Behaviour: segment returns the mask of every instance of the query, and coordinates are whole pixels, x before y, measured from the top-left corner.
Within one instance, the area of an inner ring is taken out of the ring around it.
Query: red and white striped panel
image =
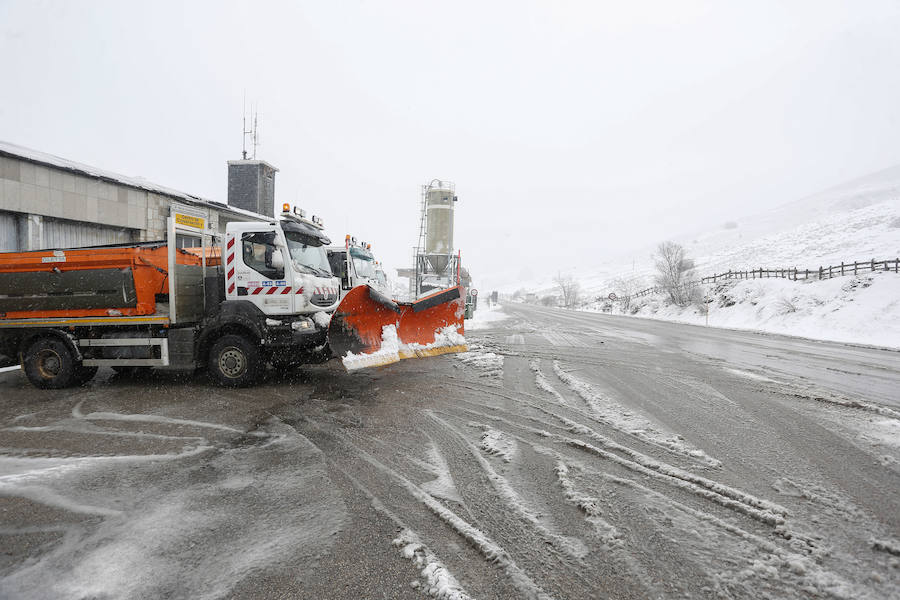
[[[227,294],[230,295],[234,293],[235,289],[234,277],[235,271],[234,258],[235,260],[235,252],[234,248],[235,242],[235,238],[233,234],[228,236],[226,247],[226,267],[227,271],[226,276],[226,284]]]
[[[298,294],[302,294],[305,288],[301,287],[295,289],[289,286],[283,286],[281,287],[258,287],[248,288],[248,295],[271,295]]]

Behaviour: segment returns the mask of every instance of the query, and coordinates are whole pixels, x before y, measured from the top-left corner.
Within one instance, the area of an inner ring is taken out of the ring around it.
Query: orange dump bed
[[[168,247],[164,245],[144,245],[0,253],[0,319],[150,315],[156,312],[156,294],[168,294]],[[179,265],[202,267],[203,250],[199,248],[177,250],[176,261]],[[219,248],[206,248],[207,266],[220,265]]]

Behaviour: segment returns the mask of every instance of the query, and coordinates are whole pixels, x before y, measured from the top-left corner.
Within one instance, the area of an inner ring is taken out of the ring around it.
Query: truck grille
[[[337,295],[329,295],[317,294],[312,296],[310,302],[314,305],[322,307],[327,307],[333,305],[337,300]]]

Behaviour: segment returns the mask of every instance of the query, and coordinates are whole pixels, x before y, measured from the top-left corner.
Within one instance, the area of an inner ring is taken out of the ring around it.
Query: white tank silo
[[[426,220],[425,252],[426,258],[433,272],[441,274],[446,270],[453,252],[454,212],[456,198],[454,183],[436,180],[427,188],[425,200]]]

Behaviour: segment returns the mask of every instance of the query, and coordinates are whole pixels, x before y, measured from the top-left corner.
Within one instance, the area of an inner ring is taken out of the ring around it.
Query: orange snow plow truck
[[[190,211],[190,207],[172,206],[166,240],[100,247],[0,253],[0,353],[18,358],[28,379],[39,388],[60,388],[87,382],[102,365],[121,372],[149,368],[207,369],[212,379],[225,387],[254,384],[270,362],[277,369],[287,369],[332,352],[343,358],[348,369],[394,361],[360,359],[357,354],[377,354],[396,340],[384,309],[399,317],[419,304],[398,304],[381,296],[380,301],[359,301],[369,297],[369,287],[361,286],[347,305],[340,303],[340,281],[332,275],[325,247],[329,244],[321,220],[287,208],[277,220],[227,223],[224,235],[209,231],[204,217]],[[462,337],[462,313],[448,296],[436,305],[420,306],[403,331],[404,358],[436,354]],[[386,344],[371,328],[373,322],[385,323]]]

